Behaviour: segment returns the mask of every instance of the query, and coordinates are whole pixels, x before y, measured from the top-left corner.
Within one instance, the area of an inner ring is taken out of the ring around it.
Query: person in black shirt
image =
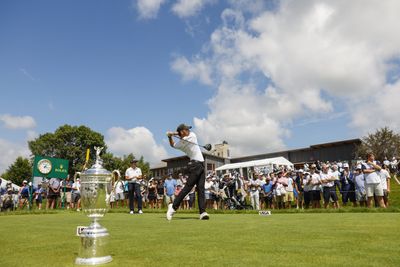
[[[157,208],[160,209],[161,209],[163,203],[164,195],[164,184],[162,179],[160,179],[156,181],[157,200]]]

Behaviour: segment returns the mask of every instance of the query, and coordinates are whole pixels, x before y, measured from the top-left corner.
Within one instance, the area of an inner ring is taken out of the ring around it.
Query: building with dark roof
[[[276,152],[232,158],[227,158],[221,157],[208,153],[203,153],[205,160],[205,166],[207,171],[213,171],[217,168],[229,163],[237,163],[255,160],[257,160],[282,156],[291,162],[296,166],[302,166],[303,164],[318,161],[350,161],[354,160],[356,156],[355,153],[357,146],[361,144],[361,139],[353,139],[348,140],[312,145],[312,146],[305,148],[295,149]],[[170,174],[185,173],[186,167],[190,159],[186,156],[182,156],[161,160],[167,165],[163,167],[151,168],[152,173],[154,177],[161,177],[161,174]]]

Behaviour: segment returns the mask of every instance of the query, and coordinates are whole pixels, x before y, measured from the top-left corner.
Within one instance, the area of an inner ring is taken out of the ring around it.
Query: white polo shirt
[[[381,179],[380,176],[377,171],[375,171],[371,173],[365,173],[365,183],[368,184],[379,184],[381,183]],[[368,164],[369,163],[362,163],[362,170],[375,170],[373,166]]]
[[[381,171],[379,173],[381,179],[381,183],[383,190],[387,190],[387,179],[390,179],[391,178],[389,172],[387,170],[383,169],[381,169]]]
[[[335,175],[333,173],[328,171],[327,173],[321,172],[320,175],[321,180],[325,180],[330,179]],[[322,185],[324,187],[333,187],[334,185],[334,181],[330,181],[328,182],[323,182]]]
[[[310,174],[311,180],[312,189],[310,190],[320,190],[320,186],[319,184],[321,181],[320,175],[316,173],[312,174]]]
[[[190,160],[194,160],[202,162],[204,162],[204,158],[200,149],[199,145],[194,145],[198,143],[197,138],[197,137],[194,132],[190,132],[189,135],[183,138],[177,143],[175,143],[174,148],[178,149],[184,152],[190,159]]]
[[[126,176],[130,178],[131,179],[127,181],[130,183],[135,183],[137,182],[137,178],[142,175],[141,169],[137,167],[134,169],[131,167],[127,169],[125,175]]]

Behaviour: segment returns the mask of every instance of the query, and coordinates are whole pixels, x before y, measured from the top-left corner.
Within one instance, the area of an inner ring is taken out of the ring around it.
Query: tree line
[[[69,175],[72,177],[77,172],[83,171],[86,158],[86,150],[91,149],[89,161],[86,167],[90,167],[94,163],[96,155],[94,150],[94,146],[99,146],[104,147],[102,154],[102,158],[104,162],[103,166],[108,170],[118,170],[123,171],[130,167],[130,160],[137,158],[132,154],[125,155],[121,157],[116,156],[107,150],[107,146],[103,135],[85,126],[79,126],[63,125],[57,129],[52,133],[46,133],[27,143],[31,153],[31,158],[18,157],[9,167],[1,177],[11,181],[17,185],[21,185],[23,180],[30,180],[32,173],[34,155],[38,155],[48,157],[61,158],[69,161]],[[137,164],[145,175],[149,175],[150,169],[149,163],[141,155]]]

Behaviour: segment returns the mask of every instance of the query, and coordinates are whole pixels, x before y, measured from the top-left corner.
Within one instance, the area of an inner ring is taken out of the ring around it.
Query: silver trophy
[[[100,156],[103,147],[95,147],[96,153],[96,162],[92,167],[81,174],[81,203],[83,212],[90,218],[93,220],[89,227],[83,229],[79,235],[81,243],[79,254],[75,261],[75,264],[82,265],[93,265],[104,264],[112,261],[112,257],[107,253],[106,248],[109,236],[107,229],[101,226],[98,221],[103,217],[108,210],[111,190],[112,177],[112,173],[103,168]]]

